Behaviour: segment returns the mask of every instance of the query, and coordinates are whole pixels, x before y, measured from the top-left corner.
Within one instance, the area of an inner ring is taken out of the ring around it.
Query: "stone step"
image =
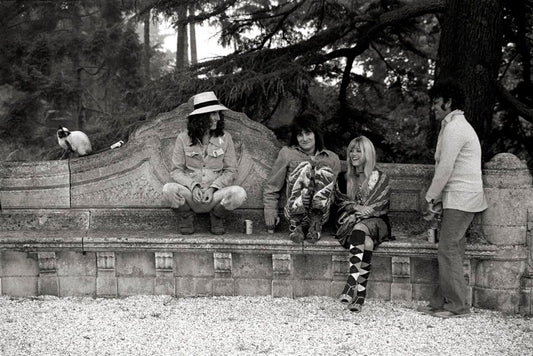
[[[157,208],[127,209],[119,208],[113,209],[5,209],[0,212],[0,231],[35,230],[53,231],[70,230],[125,230],[130,231],[145,230],[178,231],[178,218],[172,210],[167,208],[155,209]],[[245,219],[252,220],[254,233],[266,232],[262,209],[237,209],[226,217],[226,231],[230,233],[245,233]],[[417,235],[425,233],[429,227],[428,223],[415,214],[409,213],[391,213],[390,217],[394,235]],[[209,219],[209,214],[198,214],[195,219],[195,228],[198,233],[208,233],[210,224]],[[288,231],[288,225],[285,219],[281,215],[281,220],[275,231],[279,232]],[[332,232],[334,224],[333,214],[323,230]]]

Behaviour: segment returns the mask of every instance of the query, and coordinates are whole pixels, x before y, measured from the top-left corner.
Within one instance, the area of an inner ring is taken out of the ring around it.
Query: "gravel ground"
[[[418,302],[404,303],[369,300],[361,313],[351,313],[332,297],[310,297],[293,299],[264,297],[173,298],[168,296],[139,296],[122,299],[37,297],[33,298],[12,298],[4,296],[0,298],[0,355],[255,355],[259,354],[288,355],[515,355],[533,355],[533,319],[506,315],[498,312],[476,309],[467,318],[441,319],[415,312]]]

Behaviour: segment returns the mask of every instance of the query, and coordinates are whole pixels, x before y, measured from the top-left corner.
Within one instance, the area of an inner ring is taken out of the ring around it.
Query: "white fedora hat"
[[[213,90],[208,92],[204,92],[197,94],[193,97],[193,101],[194,109],[189,115],[203,114],[204,113],[214,112],[222,110],[230,110],[222,105],[218,100]]]

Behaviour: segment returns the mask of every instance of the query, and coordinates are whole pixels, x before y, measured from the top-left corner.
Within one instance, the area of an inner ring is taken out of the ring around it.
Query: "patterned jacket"
[[[298,147],[293,147],[283,146],[279,152],[276,160],[271,170],[269,177],[265,183],[263,193],[264,208],[267,209],[277,210],[279,201],[283,187],[288,188],[287,180],[290,173],[294,170],[297,165],[303,161],[311,161],[311,158]],[[341,168],[340,161],[338,155],[331,151],[324,149],[315,155],[314,160],[319,165],[329,166],[336,176]]]
[[[335,203],[338,207],[337,216],[337,227],[336,238],[342,240],[347,238],[352,232],[355,225],[361,221],[368,218],[375,217],[382,218],[390,229],[388,214],[390,202],[390,191],[389,178],[385,173],[375,169],[371,174],[368,183],[368,192],[365,196],[360,188],[355,200],[350,199],[347,194],[346,179],[344,175],[339,175],[335,191]],[[373,208],[373,213],[369,215],[355,215],[354,210],[355,205],[360,205]]]

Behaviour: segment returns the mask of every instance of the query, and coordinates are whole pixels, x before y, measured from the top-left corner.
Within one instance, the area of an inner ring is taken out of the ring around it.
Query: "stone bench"
[[[240,113],[229,111],[226,116],[226,127],[234,138],[239,163],[236,182],[247,190],[249,199],[228,218],[226,235],[215,236],[208,233],[207,216],[200,216],[197,222],[198,232],[191,236],[179,235],[174,212],[160,206],[162,186],[170,179],[170,155],[177,133],[185,127],[190,104],[185,104],[139,128],[122,148],[72,160],[37,162],[4,162],[0,167],[0,294],[21,296],[47,294],[59,295],[120,296],[139,294],[167,294],[181,296],[208,295],[266,295],[295,297],[307,295],[337,295],[342,287],[348,272],[348,255],[328,233],[316,244],[296,244],[288,239],[285,224],[274,234],[265,233],[262,210],[262,186],[280,147],[271,131]],[[532,314],[531,212],[532,208],[531,174],[515,156],[505,154],[494,157],[483,172],[490,208],[481,216],[477,217],[469,234],[464,270],[469,283],[472,306]],[[436,245],[425,241],[425,227],[420,218],[424,203],[424,194],[433,173],[433,166],[405,164],[379,164],[392,180],[391,219],[396,240],[382,244],[375,253],[374,266],[369,283],[369,297],[408,300],[428,299],[437,278]],[[254,221],[254,234],[244,235],[244,219]]]

